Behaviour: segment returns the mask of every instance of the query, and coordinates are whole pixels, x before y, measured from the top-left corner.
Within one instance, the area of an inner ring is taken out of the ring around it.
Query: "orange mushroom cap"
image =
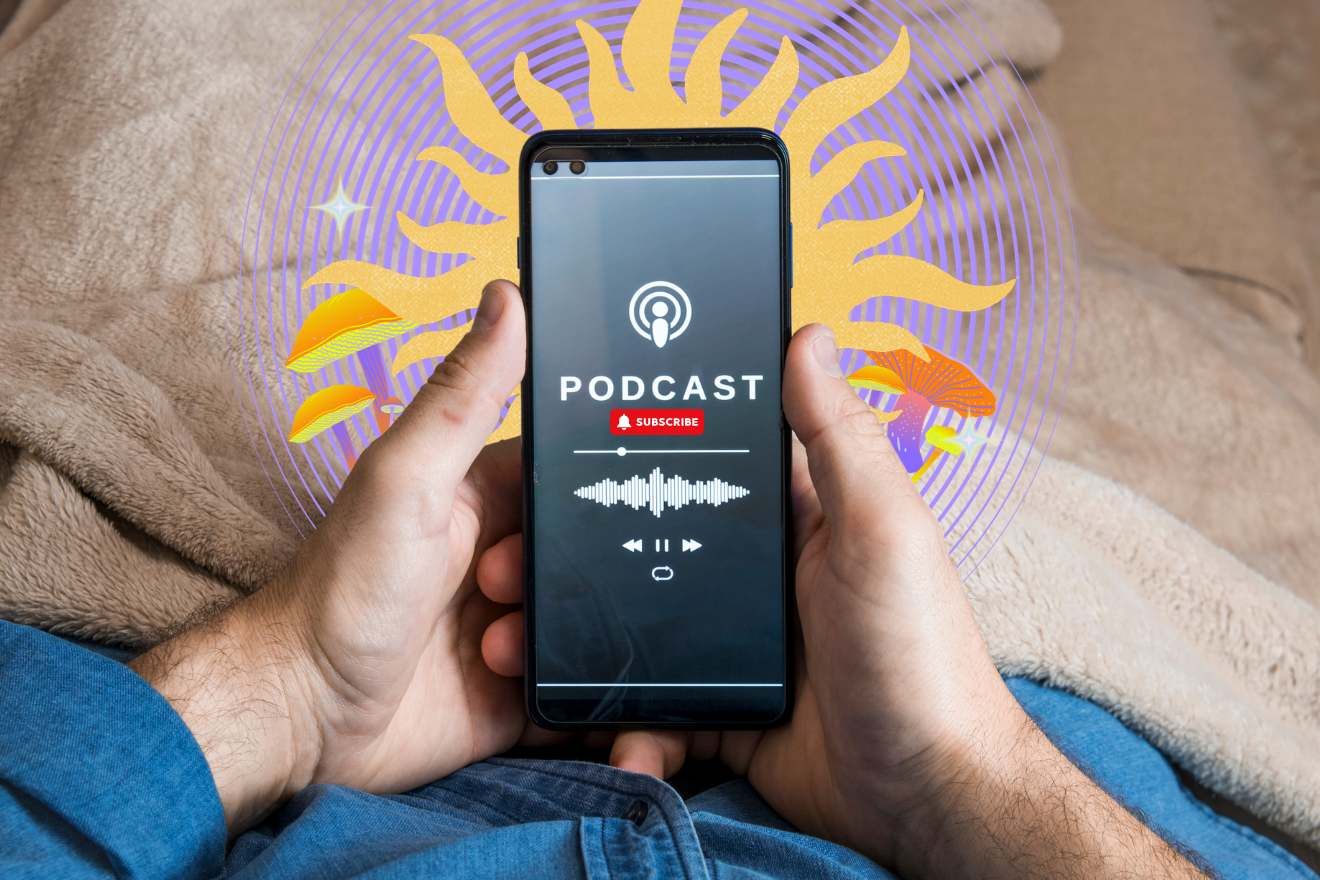
[[[330,362],[357,352],[407,331],[415,326],[412,322],[406,321],[364,291],[353,289],[337,295],[320,304],[307,316],[297,334],[285,366],[296,372],[315,372]]]
[[[337,385],[317,392],[306,398],[299,407],[295,415],[288,439],[294,443],[305,443],[322,432],[348,419],[370,406],[376,398],[369,389],[350,385]]]
[[[893,371],[901,381],[907,393],[920,395],[928,400],[932,406],[953,410],[963,416],[988,416],[996,410],[996,399],[994,394],[973,371],[961,363],[927,346],[928,361],[906,350],[883,352],[866,351],[867,356],[876,364]]]
[[[890,368],[874,364],[866,364],[848,376],[848,382],[855,387],[867,390],[879,391],[889,394],[901,394],[906,388],[899,376]]]

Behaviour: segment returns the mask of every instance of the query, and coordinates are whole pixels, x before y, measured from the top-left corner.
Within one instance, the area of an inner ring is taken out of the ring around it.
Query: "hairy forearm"
[[[291,633],[283,633],[260,611],[261,597],[254,597],[162,644],[133,661],[130,666],[170,702],[195,737],[211,769],[231,833],[240,831],[259,819],[272,806],[291,793],[306,761],[299,759],[300,745],[315,737],[315,731],[299,730],[300,718],[290,707],[290,691],[297,687],[283,658],[292,655]]]
[[[1203,878],[1207,876],[1113,799],[1063,756],[1025,715],[1018,730],[998,745],[982,744],[943,785],[936,807],[919,819],[922,827],[905,836],[909,844],[900,855],[900,866],[907,877],[1036,878],[1102,880],[1118,878]]]

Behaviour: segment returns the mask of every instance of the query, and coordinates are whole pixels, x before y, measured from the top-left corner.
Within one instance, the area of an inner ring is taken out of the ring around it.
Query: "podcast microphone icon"
[[[691,320],[692,304],[686,292],[673,283],[664,281],[652,281],[639,288],[633,295],[629,303],[629,319],[633,328],[640,336],[651,341],[658,348],[662,348],[685,332]]]
[[[664,300],[653,302],[651,308],[652,319],[651,324],[651,337],[658,348],[663,348],[670,337],[670,325],[667,317],[668,305]]]

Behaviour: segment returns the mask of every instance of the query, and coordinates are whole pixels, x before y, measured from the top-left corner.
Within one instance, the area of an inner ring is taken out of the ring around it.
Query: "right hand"
[[[1194,867],[1069,763],[1027,716],[1001,679],[988,653],[936,521],[893,452],[883,426],[843,379],[833,338],[826,328],[812,324],[796,334],[788,350],[783,409],[798,439],[793,470],[797,603],[801,628],[794,713],[789,724],[767,731],[691,734],[628,731],[614,741],[611,764],[663,777],[677,771],[686,756],[719,754],[785,818],[802,831],[852,847],[906,877],[1203,877]],[[515,535],[489,549],[478,565],[478,582],[490,599],[520,601],[521,543]],[[516,611],[493,623],[483,639],[483,655],[491,669],[506,676],[521,674],[521,616]]]
[[[890,866],[916,862],[946,788],[971,763],[1009,751],[1031,723],[1001,679],[989,655],[936,520],[892,450],[885,427],[842,377],[834,338],[825,326],[811,325],[796,333],[787,355],[783,408],[797,438],[792,487],[797,558],[796,593],[802,636],[794,714],[789,725],[763,732],[724,734],[720,753],[733,769],[743,774],[772,806],[799,829],[849,845]]]
[[[802,830],[848,844],[894,865],[899,841],[912,841],[907,825],[947,782],[951,763],[963,761],[968,750],[1011,738],[1028,721],[990,659],[936,521],[891,448],[885,428],[842,377],[832,333],[815,324],[796,334],[788,350],[784,386],[784,410],[796,437],[792,487],[797,558],[796,589],[802,636],[794,714],[789,725],[767,731],[714,734],[631,732],[618,736],[610,760],[617,766],[661,776],[675,772],[687,756],[719,753],[734,771],[744,774],[774,808]],[[521,602],[522,542],[516,534],[496,545],[480,559],[476,576],[483,593],[499,603]],[[492,670],[511,676],[522,674],[522,613],[514,612],[489,627],[482,652]]]

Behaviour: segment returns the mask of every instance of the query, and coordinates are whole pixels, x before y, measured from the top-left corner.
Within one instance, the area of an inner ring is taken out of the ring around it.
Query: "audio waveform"
[[[659,518],[665,509],[680,509],[690,504],[703,504],[717,507],[750,494],[747,488],[731,484],[717,478],[692,482],[681,476],[666,477],[658,466],[646,477],[636,475],[622,482],[607,478],[575,490],[575,496],[609,507],[621,503],[635,510],[646,509]]]

